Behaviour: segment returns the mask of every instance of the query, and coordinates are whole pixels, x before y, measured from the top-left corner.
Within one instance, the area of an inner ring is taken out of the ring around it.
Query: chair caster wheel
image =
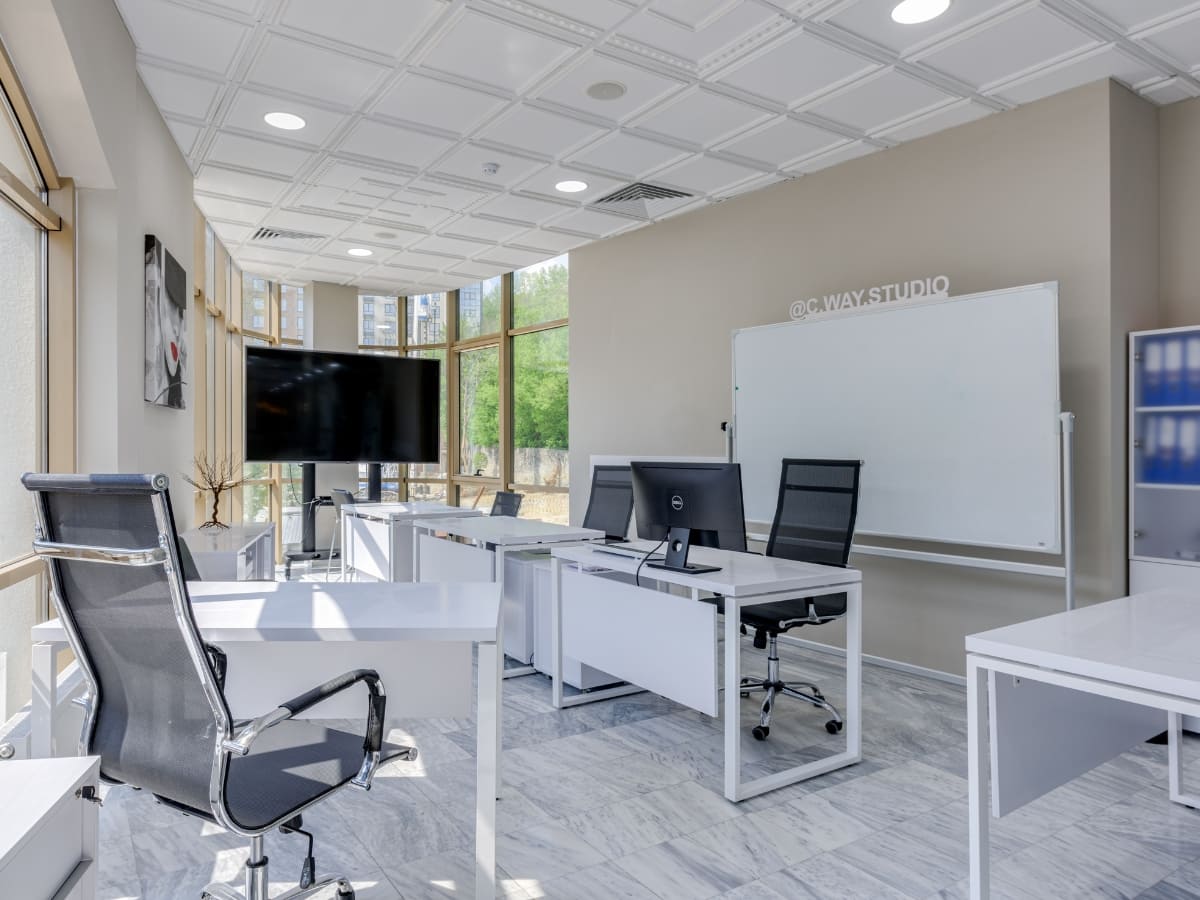
[[[351,889],[346,891],[339,890],[336,896],[336,900],[355,900],[356,895],[354,890]]]
[[[741,691],[739,695],[743,698],[749,698],[751,692],[747,691]]]
[[[754,727],[752,730],[752,734],[755,739],[759,741],[763,741],[767,739],[770,730],[768,726],[763,726],[759,725]]]
[[[842,731],[843,727],[843,723],[833,720],[825,722],[825,728],[829,734],[836,734]]]

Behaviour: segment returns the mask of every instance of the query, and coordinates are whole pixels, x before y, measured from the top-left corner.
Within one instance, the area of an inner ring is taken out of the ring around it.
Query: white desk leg
[[[1183,731],[1183,715],[1176,712],[1168,712],[1169,783],[1170,797],[1172,801],[1195,809],[1200,809],[1200,796],[1185,791],[1184,786],[1183,755],[1182,739]]]
[[[58,703],[57,660],[59,651],[67,646],[63,643],[49,642],[39,642],[32,645],[32,680],[30,758],[52,758],[53,752],[54,716]]]
[[[725,677],[724,740],[725,795],[728,800],[735,802],[740,800],[740,636],[740,605],[737,598],[726,596],[724,600],[725,646]]]
[[[422,531],[418,524],[415,521],[412,526],[412,582],[416,583],[420,582],[420,538]]]
[[[77,895],[82,900],[94,900],[97,894],[98,873],[101,862],[99,855],[99,805],[95,803],[85,802],[83,806],[81,841],[81,858],[92,860],[92,864],[87,866],[76,889]],[[99,778],[92,786],[98,793]],[[72,897],[77,896],[73,892]]]
[[[494,900],[496,893],[495,849],[496,845],[496,802],[499,785],[499,724],[502,653],[498,643],[479,643],[478,648],[478,697],[476,723],[477,731],[477,800],[476,823],[476,900]]]
[[[847,589],[848,613],[846,627],[847,650],[846,655],[846,702],[847,710],[845,722],[846,751],[856,762],[861,760],[862,718],[861,693],[862,677],[862,622],[863,618],[862,587],[859,582]]]
[[[563,676],[562,639],[562,580],[563,564],[561,559],[552,556],[551,593],[551,630],[552,686],[552,704],[554,708],[561,709],[563,705]]]
[[[968,753],[969,841],[970,899],[985,900],[990,897],[989,876],[989,826],[990,804],[988,800],[988,772],[990,756],[987,734],[988,719],[985,706],[987,694],[988,672],[975,658],[969,655],[967,661]]]

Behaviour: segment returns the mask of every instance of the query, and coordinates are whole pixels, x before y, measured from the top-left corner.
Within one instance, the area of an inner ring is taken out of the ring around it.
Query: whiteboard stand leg
[[[1073,436],[1075,417],[1072,412],[1060,413],[1063,481],[1063,535],[1064,543],[1063,558],[1065,574],[1065,588],[1066,610],[1075,609],[1074,533],[1073,486]]]

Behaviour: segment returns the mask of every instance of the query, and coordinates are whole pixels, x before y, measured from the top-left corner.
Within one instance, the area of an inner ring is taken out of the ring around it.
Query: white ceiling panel
[[[1188,69],[1200,68],[1200,10],[1195,13],[1169,26],[1156,27],[1154,30],[1138,35],[1141,42],[1165,54]]]
[[[356,223],[343,230],[339,236],[342,240],[368,243],[374,246],[388,247],[392,253],[404,248],[425,236],[426,232],[422,229],[408,229],[369,220]]]
[[[389,265],[378,266],[372,273],[372,277],[414,283],[419,283],[431,274],[431,270]]]
[[[770,23],[782,24],[784,20],[767,7],[751,2],[739,2],[727,5],[721,14],[705,19],[702,27],[692,27],[663,17],[653,6],[628,20],[618,31],[621,35],[695,64],[699,64],[714,54],[744,40],[765,28]],[[693,7],[697,4],[692,0],[687,5]]]
[[[517,235],[526,232],[526,227],[478,216],[465,216],[456,219],[445,226],[444,233],[457,237],[465,237],[480,241],[495,243],[504,243]]]
[[[517,184],[545,166],[543,162],[475,144],[463,144],[434,167],[437,174],[469,179],[494,186],[498,189],[507,188]],[[498,170],[494,175],[484,173],[484,165],[497,164]]]
[[[171,119],[165,119],[166,123],[182,153],[186,156],[190,155],[202,130],[196,125]]]
[[[545,195],[576,203],[586,203],[591,202],[622,186],[626,182],[567,166],[555,165],[541,170],[520,185],[521,190]],[[563,193],[556,189],[556,184],[569,180],[583,181],[587,186],[585,190],[575,193]]]
[[[465,135],[502,107],[505,101],[491,94],[447,82],[443,80],[410,72],[404,76],[382,96],[373,109],[375,113]]]
[[[951,100],[951,96],[925,82],[915,79],[893,69],[888,69],[853,84],[805,109],[864,132],[869,132],[891,122],[906,118]]]
[[[237,12],[247,16],[255,16],[261,8],[263,0],[197,0],[202,5],[208,5],[219,9]]]
[[[553,226],[559,228],[600,237],[606,236],[624,231],[641,223],[637,220],[602,212],[592,209],[580,209],[554,219]]]
[[[878,66],[865,58],[855,55],[811,35],[797,32],[789,38],[774,44],[764,52],[729,70],[717,79],[721,82],[790,107],[864,74]]]
[[[223,85],[219,80],[184,74],[143,63],[138,68],[143,81],[159,109],[165,113],[173,113],[197,119],[207,118]]]
[[[921,62],[977,88],[1007,79],[1075,51],[1096,46],[1099,42],[1042,7],[1029,7],[1018,13],[1002,17],[962,38],[942,45],[921,56]]]
[[[683,189],[692,194],[720,195],[726,192],[736,185],[761,175],[761,171],[710,157],[697,156],[669,169],[656,173],[654,177],[655,182]]]
[[[928,22],[915,25],[903,25],[895,22],[890,15],[898,0],[858,0],[839,9],[826,21],[852,34],[899,54],[935,41],[942,36],[1025,1],[1021,0],[955,0],[944,14]],[[1128,4],[1131,0],[1116,0]]]
[[[450,140],[372,120],[360,120],[344,138],[339,148],[341,152],[374,159],[388,165],[414,169],[421,169],[442,155],[454,145]]]
[[[486,250],[492,245],[487,242],[482,242],[443,235],[432,235],[413,244],[410,249],[419,252],[437,253],[458,256],[468,258],[477,255]]]
[[[606,133],[604,128],[566,116],[548,112],[526,105],[518,105],[491,123],[479,133],[482,137],[489,141],[556,159]]]
[[[371,213],[372,217],[381,221],[412,228],[431,230],[452,219],[454,214],[451,210],[430,204],[412,203],[393,199],[381,203],[375,211]]]
[[[505,265],[473,262],[456,266],[447,270],[447,274],[461,277],[473,281],[480,281],[500,275],[509,270]]]
[[[991,114],[994,110],[969,100],[962,100],[940,108],[934,111],[903,122],[879,132],[880,136],[897,142],[913,140],[953,127],[977,120]]]
[[[631,65],[600,53],[587,53],[578,63],[535,95],[540,98],[611,121],[620,122],[683,87],[684,81],[658,74],[640,66]],[[625,87],[625,95],[613,100],[597,100],[587,94],[588,87],[598,82],[615,82]]]
[[[313,105],[282,98],[243,88],[237,91],[226,113],[224,123],[228,127],[255,133],[268,138],[286,137],[290,142],[319,146],[325,144],[336,129],[342,126],[347,119],[346,115]],[[283,132],[267,124],[263,117],[270,112],[286,112],[301,116],[306,122],[306,126],[299,130]]]
[[[201,194],[197,194],[196,199],[197,204],[208,218],[251,225],[257,224],[273,210],[270,205],[250,203],[224,197],[219,197]]]
[[[433,179],[419,179],[413,181],[395,195],[395,199],[408,203],[439,206],[448,210],[463,210],[489,196],[487,192]]]
[[[1130,30],[1153,23],[1160,19],[1195,8],[1195,0],[1081,0],[1085,5],[1121,28]]]
[[[1142,96],[1156,103],[1165,105],[1200,95],[1200,89],[1191,82],[1178,77],[1164,79],[1141,89]]]
[[[844,142],[844,137],[786,117],[778,117],[753,131],[721,145],[720,150],[764,162],[770,166],[779,167],[789,162]]]
[[[210,220],[210,224],[217,235],[226,245],[230,246],[240,243],[250,237],[255,229],[251,226],[214,220]]]
[[[369,93],[389,71],[386,67],[363,59],[276,34],[270,34],[247,75],[247,82],[314,98],[319,101],[355,108],[365,100]]]
[[[272,204],[278,201],[291,185],[291,181],[241,172],[209,164],[204,164],[197,175],[195,185],[197,192],[216,194],[239,200],[249,200]]]
[[[606,137],[582,152],[576,154],[570,161],[635,178],[678,161],[690,154],[686,151],[647,139],[628,134],[617,132]]]
[[[1034,99],[1067,90],[1104,78],[1113,78],[1131,87],[1147,80],[1163,76],[1162,71],[1107,44],[1099,49],[1042,70],[999,88],[997,94],[1016,105]]]
[[[571,208],[569,205],[555,203],[515,194],[507,194],[495,198],[477,207],[474,211],[493,217],[532,224],[538,224]]]
[[[213,141],[209,151],[208,159],[215,163],[256,170],[286,178],[293,177],[314,158],[310,151],[227,133],[219,133]]]
[[[575,235],[543,229],[532,229],[507,242],[513,245],[545,251],[549,253],[562,253],[587,243],[589,239]]]
[[[586,25],[604,30],[610,30],[634,12],[633,8],[617,0],[537,0],[533,5],[556,16],[561,16]]]
[[[678,26],[691,30],[700,30],[739,4],[740,0],[651,0],[649,6],[656,14]]]
[[[119,0],[118,7],[141,54],[223,75],[230,70],[247,33],[243,25],[215,14],[210,14],[162,0]]]
[[[389,266],[398,266],[436,271],[440,271],[452,265],[456,265],[462,261],[462,257],[405,250],[390,257],[386,261]]]
[[[493,247],[489,256],[473,261],[477,264],[485,264],[492,263],[498,272],[503,272],[526,267],[544,261],[549,256],[541,251],[532,251],[506,246]]]
[[[328,237],[337,236],[353,223],[348,220],[285,209],[276,211],[264,219],[262,224],[278,228],[306,232]]]
[[[635,120],[637,126],[704,147],[709,147],[716,141],[742,131],[755,124],[766,120],[771,114],[765,110],[701,89],[692,89],[666,102],[650,113]]]
[[[525,89],[537,78],[565,59],[572,50],[572,46],[530,30],[517,27],[485,15],[469,11],[443,36],[424,58],[425,64],[432,68],[516,93]]]
[[[338,159],[330,159],[327,164],[314,179],[317,183],[329,187],[352,190],[377,196],[387,196],[400,186],[406,184],[412,179],[408,176],[395,172]]]
[[[281,23],[319,38],[326,38],[385,55],[397,55],[412,44],[447,6],[444,0],[356,0],[350,10],[345,5],[327,0],[290,0],[281,18]]]
[[[865,141],[849,141],[841,146],[805,159],[787,169],[789,174],[806,174],[814,172],[877,152],[880,148]]]
[[[323,254],[317,256],[312,256],[305,261],[305,266],[319,269],[323,271],[337,273],[347,276],[360,275],[364,269],[377,265],[378,261],[373,258],[366,261],[356,260],[345,256],[339,257]]]

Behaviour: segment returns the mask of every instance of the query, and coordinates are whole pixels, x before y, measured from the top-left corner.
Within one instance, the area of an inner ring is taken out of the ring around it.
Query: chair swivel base
[[[742,678],[739,683],[742,697],[748,697],[751,691],[764,691],[766,695],[761,706],[760,723],[752,729],[753,736],[761,741],[769,737],[770,721],[776,696],[780,695],[792,697],[829,712],[832,718],[824,725],[828,733],[836,734],[843,729],[843,720],[839,711],[829,702],[815,685],[805,682],[786,682],[780,679],[777,637],[774,633],[767,636],[767,674],[765,679]]]
[[[295,887],[277,896],[272,900],[296,900],[313,896],[335,884],[339,887],[334,897],[338,900],[354,900],[355,892],[349,880],[342,876],[320,876],[307,888]],[[200,900],[267,900],[268,894],[265,889],[261,893],[256,891],[249,894],[229,885],[214,883],[205,888]]]

